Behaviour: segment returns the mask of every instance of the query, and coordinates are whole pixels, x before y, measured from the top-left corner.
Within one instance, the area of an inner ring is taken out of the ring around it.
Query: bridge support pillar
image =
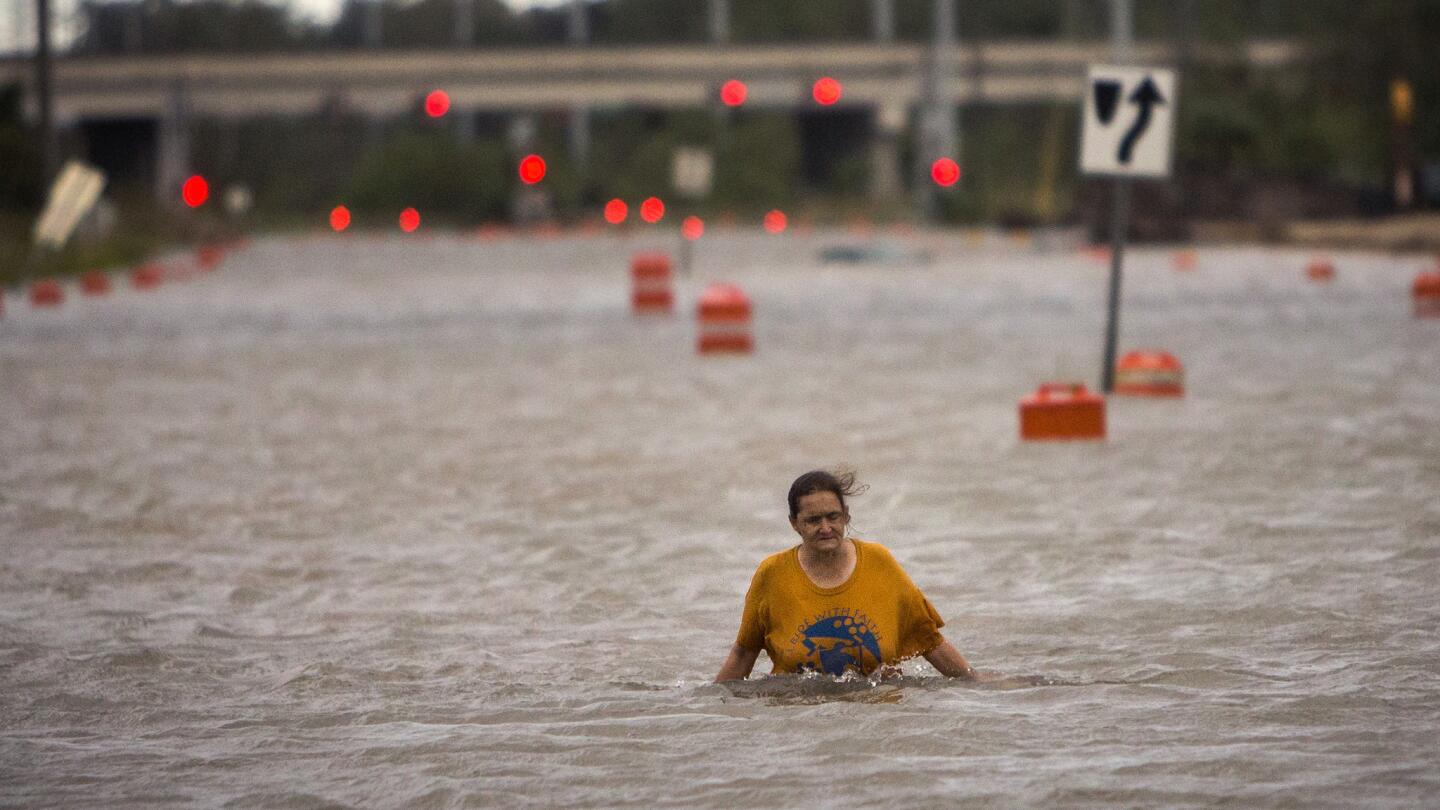
[[[191,170],[191,145],[188,102],[183,84],[177,82],[172,87],[158,123],[156,144],[157,148],[155,198],[160,208],[170,208],[179,204],[181,186]]]
[[[464,109],[456,112],[455,134],[459,142],[467,146],[474,143],[476,139],[476,119],[477,111],[473,109]]]
[[[900,135],[906,123],[906,108],[902,105],[886,101],[874,109],[870,154],[870,185],[869,190],[871,199],[878,202],[899,197],[903,192],[902,175],[900,163]]]
[[[575,170],[581,178],[585,177],[591,143],[591,112],[588,107],[576,106],[570,110],[568,122],[567,143],[570,158]]]

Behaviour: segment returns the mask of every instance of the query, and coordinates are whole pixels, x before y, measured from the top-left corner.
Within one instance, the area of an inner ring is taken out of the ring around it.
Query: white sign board
[[[34,238],[37,243],[58,250],[65,244],[81,220],[97,202],[105,184],[105,176],[101,171],[74,160],[66,163],[53,185],[45,207],[34,228]]]
[[[672,180],[676,192],[682,196],[694,199],[700,199],[708,196],[711,190],[713,174],[713,155],[709,150],[695,147],[677,147],[673,153]]]
[[[1081,171],[1088,174],[1161,178],[1170,176],[1174,113],[1176,102],[1175,75],[1173,70],[1136,67],[1091,65],[1086,83],[1082,126]]]

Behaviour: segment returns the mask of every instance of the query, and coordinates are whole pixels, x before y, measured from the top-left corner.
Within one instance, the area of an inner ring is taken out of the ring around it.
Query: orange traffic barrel
[[[191,279],[199,275],[201,271],[199,267],[194,265],[182,263],[174,263],[166,265],[161,265],[161,271],[166,281],[183,281]]]
[[[64,301],[64,292],[62,286],[56,279],[41,279],[32,284],[29,291],[30,304],[34,307],[59,307]]]
[[[199,268],[203,271],[210,271],[215,269],[218,265],[223,257],[223,253],[220,247],[213,245],[205,245],[198,248],[196,252],[196,262]]]
[[[1022,399],[1019,405],[1021,440],[1104,439],[1106,434],[1105,419],[1105,399],[1087,390],[1083,384],[1067,382],[1047,382],[1040,385],[1036,392]]]
[[[712,284],[702,293],[697,306],[698,330],[698,352],[702,354],[715,353],[749,353],[753,351],[752,312],[750,299],[739,287],[731,284]]]
[[[91,296],[107,295],[111,290],[111,283],[108,275],[100,271],[90,271],[83,274],[80,278],[80,287],[83,294]]]
[[[1196,251],[1192,249],[1184,249],[1176,251],[1173,257],[1173,266],[1176,271],[1187,271],[1194,270],[1198,263]]]
[[[1416,317],[1440,317],[1440,270],[1429,272],[1423,272],[1416,277],[1413,287],[1414,313]]]
[[[530,228],[529,233],[530,237],[534,239],[545,240],[550,240],[559,238],[565,235],[563,229],[559,223],[553,220],[545,220],[534,223]]]
[[[1183,367],[1173,355],[1160,350],[1138,350],[1126,353],[1116,363],[1114,393],[1123,395],[1159,397],[1183,397]]]
[[[148,290],[159,286],[163,280],[164,272],[160,265],[153,263],[146,263],[133,268],[130,273],[131,285],[138,290]]]
[[[1306,266],[1306,275],[1310,280],[1318,282],[1328,282],[1333,280],[1336,274],[1335,266],[1329,259],[1314,259]]]
[[[663,253],[640,253],[633,255],[631,265],[632,289],[632,311],[637,314],[669,314],[673,308],[673,296],[671,262],[669,256]]]
[[[477,237],[484,241],[492,241],[510,236],[510,229],[506,226],[499,223],[488,222],[481,225],[476,232]]]

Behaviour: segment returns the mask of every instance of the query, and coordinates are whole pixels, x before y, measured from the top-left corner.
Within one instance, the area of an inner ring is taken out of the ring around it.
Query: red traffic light
[[[403,210],[399,216],[399,226],[404,232],[409,233],[414,231],[420,226],[420,214],[415,208],[411,207]]]
[[[640,216],[645,222],[653,224],[659,221],[663,218],[665,211],[665,206],[662,200],[657,197],[649,197],[642,202],[640,208]]]
[[[812,87],[812,96],[817,103],[824,106],[832,105],[839,101],[843,92],[842,85],[835,79],[827,76],[817,80]]]
[[[702,219],[697,216],[688,216],[682,222],[681,231],[682,235],[686,240],[693,241],[697,240],[703,235],[705,227]]]
[[[425,113],[432,118],[438,118],[445,115],[450,106],[450,100],[448,95],[445,91],[437,89],[427,94],[424,103]]]
[[[201,175],[193,175],[184,181],[182,188],[182,199],[190,208],[197,208],[208,200],[209,190],[207,181]]]
[[[723,104],[730,107],[741,106],[745,101],[749,92],[746,84],[738,80],[731,80],[724,83],[720,90],[720,97]]]
[[[788,223],[788,218],[785,213],[775,208],[764,215],[763,226],[766,231],[772,234],[778,234],[786,230]]]
[[[530,184],[535,184],[543,179],[547,169],[545,161],[539,155],[529,154],[521,160],[519,166],[519,176],[523,183]]]
[[[330,225],[334,231],[339,232],[346,230],[349,226],[351,222],[351,214],[347,207],[343,205],[337,205],[330,213],[329,219]]]
[[[604,208],[604,217],[607,222],[613,225],[617,225],[623,222],[627,218],[628,212],[628,206],[624,201],[618,198],[614,198],[607,202]]]
[[[941,186],[948,187],[955,185],[961,177],[961,169],[957,162],[948,157],[943,157],[934,161],[931,168],[931,176],[934,182]]]

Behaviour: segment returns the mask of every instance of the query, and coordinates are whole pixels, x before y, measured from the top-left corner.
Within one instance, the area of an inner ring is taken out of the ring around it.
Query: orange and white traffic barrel
[[[1158,397],[1182,397],[1184,392],[1183,383],[1183,367],[1175,357],[1167,352],[1158,350],[1139,350],[1126,353],[1116,363],[1114,393],[1122,395]]]
[[[697,306],[698,332],[698,350],[699,354],[722,353],[749,353],[753,351],[752,310],[750,299],[739,287],[731,284],[712,284],[702,293]]]
[[[212,271],[218,266],[223,256],[223,252],[221,247],[214,245],[205,245],[198,248],[196,252],[196,263],[201,271]]]
[[[637,314],[671,313],[673,307],[674,296],[673,290],[671,262],[668,255],[663,253],[640,253],[633,256],[631,264],[632,290],[632,311]]]
[[[476,236],[483,241],[494,241],[500,239],[509,237],[512,230],[505,225],[498,223],[488,222],[481,225],[476,232]]]
[[[90,296],[107,295],[111,290],[111,283],[108,275],[100,271],[90,271],[83,274],[80,278],[80,288],[83,294]]]
[[[1105,399],[1087,390],[1083,384],[1071,382],[1045,382],[1034,393],[1022,399],[1019,405],[1020,435],[1021,440],[1083,440],[1104,439],[1106,434]]]
[[[1334,263],[1328,259],[1314,259],[1306,266],[1306,275],[1308,279],[1318,282],[1327,282],[1331,281],[1335,278],[1336,272]]]
[[[138,290],[146,290],[158,287],[164,279],[164,270],[160,265],[153,263],[147,263],[134,267],[130,273],[131,285]]]
[[[59,307],[64,301],[64,291],[59,281],[52,279],[42,279],[34,282],[31,286],[29,292],[29,299],[32,307]]]
[[[1416,277],[1413,287],[1414,313],[1416,317],[1440,317],[1440,270],[1428,272],[1423,272]]]

